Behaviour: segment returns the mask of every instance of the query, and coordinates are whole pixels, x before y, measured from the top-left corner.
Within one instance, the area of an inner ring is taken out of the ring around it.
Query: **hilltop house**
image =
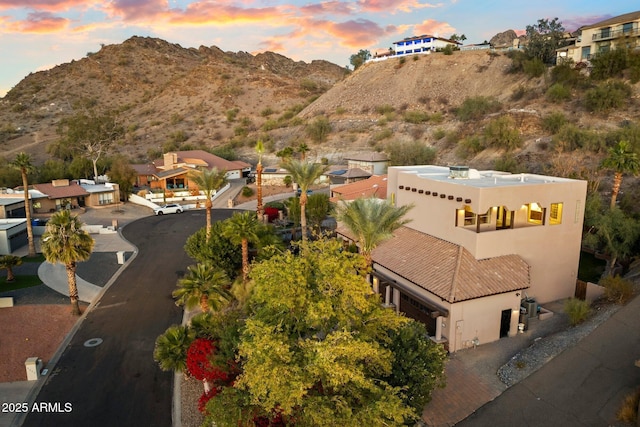
[[[372,253],[374,290],[382,295],[385,304],[424,322],[435,341],[446,342],[450,352],[517,334],[520,319],[520,308],[524,301],[535,299],[531,316],[537,315],[537,304],[574,296],[577,275],[587,183],[583,181],[529,174],[514,175],[495,171],[478,171],[464,167],[409,166],[388,168],[387,197],[398,206],[414,204],[407,217],[412,221],[396,232],[393,238],[379,245]],[[337,232],[350,240],[349,231],[339,228]]]
[[[621,44],[631,48],[635,48],[640,47],[640,11],[636,11],[611,18],[589,25],[581,27],[577,30],[577,36],[574,44],[558,49],[556,53],[558,63],[567,60],[571,60],[576,63],[583,61],[588,61],[594,55],[614,49]]]
[[[409,37],[399,41],[393,42],[394,51],[396,56],[399,56],[412,54],[427,53],[443,49],[448,46],[457,47],[461,45],[459,42],[430,35],[420,35],[422,36]]]

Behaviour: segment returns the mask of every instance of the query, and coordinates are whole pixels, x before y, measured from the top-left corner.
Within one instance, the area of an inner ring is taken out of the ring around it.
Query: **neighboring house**
[[[378,176],[371,176],[370,178],[358,181],[353,183],[331,187],[330,201],[335,202],[342,200],[347,201],[362,197],[375,197],[385,199],[387,192],[387,175],[380,175]]]
[[[225,170],[227,179],[236,179],[248,175],[251,167],[248,163],[237,161],[229,161],[202,150],[190,150],[165,153],[162,158],[155,161],[148,165],[131,165],[139,173],[135,183],[139,186],[148,186],[153,189],[177,190],[188,189],[190,184],[188,176],[191,171],[200,168]]]
[[[11,219],[0,219],[0,255],[9,255],[18,249],[28,244],[28,240],[26,223],[26,219],[13,218]]]
[[[361,153],[344,158],[347,160],[347,168],[349,169],[358,168],[367,172],[371,175],[379,175],[386,174],[389,160],[386,154],[377,152],[371,152],[367,153]]]
[[[17,218],[26,218],[26,214],[24,196],[20,193],[15,192],[11,194],[0,194],[0,219]]]
[[[386,304],[425,322],[430,333],[439,341],[446,342],[450,352],[517,334],[521,302],[526,296],[542,303],[574,296],[580,251],[587,183],[583,181],[529,174],[514,175],[495,171],[478,171],[464,167],[409,166],[388,168],[387,197],[398,206],[414,204],[407,217],[412,221],[396,232],[393,238],[377,247],[372,253],[373,261],[374,290],[382,294]],[[338,231],[350,239],[348,232]]]
[[[557,59],[559,63],[566,60],[571,60],[576,63],[590,60],[594,55],[614,49],[620,44],[622,44],[631,48],[636,48],[640,46],[640,11],[636,11],[611,18],[589,25],[581,27],[577,30],[577,35],[575,43],[557,50]]]
[[[34,200],[33,207],[34,213],[44,213],[53,212],[65,208],[73,208],[86,206],[86,200],[90,194],[81,186],[76,182],[71,181],[67,179],[54,180],[50,183],[34,184],[31,186],[40,193],[45,196]]]
[[[412,54],[425,53],[431,52],[442,49],[448,46],[456,47],[462,45],[459,42],[430,35],[420,35],[422,36],[409,37],[397,42],[393,42],[395,55],[399,56]]]
[[[89,195],[85,199],[86,206],[93,207],[97,207],[116,204],[120,201],[120,196],[119,185],[114,183],[110,183],[96,184],[92,181],[88,181],[80,180],[80,185]]]
[[[367,179],[367,178],[371,177],[371,173],[356,167],[355,168],[339,169],[332,170],[325,173],[324,175],[329,178],[331,185],[337,185],[348,184]]]

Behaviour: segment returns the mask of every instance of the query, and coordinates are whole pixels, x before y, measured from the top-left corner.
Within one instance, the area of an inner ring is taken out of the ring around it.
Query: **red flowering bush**
[[[264,214],[268,216],[268,221],[271,222],[278,218],[279,211],[278,209],[273,207],[268,206],[264,208]]]
[[[213,341],[203,338],[198,338],[192,342],[187,352],[187,357],[186,361],[188,372],[195,378],[202,381],[214,382],[216,381],[223,382],[227,382],[229,375],[224,371],[219,368],[212,365],[210,359],[213,354],[217,350]]]

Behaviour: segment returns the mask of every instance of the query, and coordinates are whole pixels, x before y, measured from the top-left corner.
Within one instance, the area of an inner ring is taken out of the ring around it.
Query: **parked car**
[[[168,214],[178,213],[178,214],[183,212],[183,207],[178,204],[168,204],[161,206],[154,209],[154,211],[155,215],[159,215]]]

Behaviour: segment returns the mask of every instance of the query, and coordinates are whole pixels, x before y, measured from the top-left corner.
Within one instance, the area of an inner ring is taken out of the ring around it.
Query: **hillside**
[[[612,139],[639,120],[638,100],[640,84],[625,83],[631,92],[618,107],[604,112],[590,112],[585,106],[585,92],[601,84],[579,75],[582,83],[569,86],[563,100],[551,99],[546,93],[554,82],[549,69],[540,77],[529,77],[524,73],[509,73],[513,61],[503,52],[479,51],[410,56],[368,63],[351,73],[327,61],[297,62],[273,53],[257,54],[224,52],[214,47],[188,49],[157,39],[134,37],[121,44],[106,46],[82,59],[27,76],[0,101],[0,145],[6,160],[22,149],[34,155],[37,163],[47,159],[46,146],[57,139],[56,123],[84,108],[117,109],[128,134],[114,150],[127,155],[135,162],[145,162],[170,149],[226,147],[244,160],[255,161],[254,146],[259,137],[267,148],[265,164],[278,164],[277,152],[287,147],[295,149],[303,142],[311,148],[308,157],[338,163],[351,153],[371,150],[390,151],[396,144],[411,143],[433,148],[438,164],[466,164],[481,168],[492,168],[502,159],[501,167],[519,171],[545,172],[586,177],[599,163]],[[457,111],[466,99],[482,97],[496,104],[471,120],[461,119]],[[515,132],[517,142],[510,150],[490,141],[493,127],[506,126],[498,132]],[[556,116],[562,126],[552,130],[545,121]],[[574,151],[588,144],[590,149]]]

